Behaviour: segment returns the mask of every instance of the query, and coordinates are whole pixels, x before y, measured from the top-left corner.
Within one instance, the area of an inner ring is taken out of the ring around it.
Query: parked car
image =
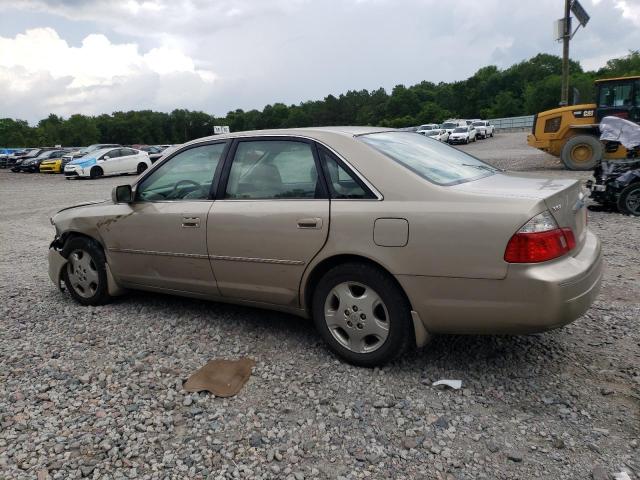
[[[66,150],[46,150],[36,157],[24,159],[20,164],[15,167],[17,171],[31,173],[35,173],[39,171],[42,162],[51,159],[60,159],[63,154],[66,153]]]
[[[461,120],[446,120],[441,126],[441,128],[446,130],[449,134],[453,133],[453,130],[456,128],[463,127],[467,126],[466,122]]]
[[[63,160],[62,156],[68,154],[70,150],[59,150],[57,151],[50,152],[50,155],[46,157],[41,161],[39,165],[39,169],[40,173],[63,173],[63,168],[62,164]]]
[[[488,137],[494,137],[494,126],[490,122],[486,121],[477,121],[472,124],[477,131],[477,136],[480,138],[485,139]]]
[[[453,130],[448,139],[448,144],[466,144],[476,141],[476,129],[472,126],[464,126],[462,127],[458,127]]]
[[[168,147],[162,146],[145,146],[140,149],[147,152],[150,160],[153,163],[159,159],[163,156],[163,151]]]
[[[439,141],[442,142],[447,142],[449,138],[449,134],[446,130],[442,129],[431,129],[433,130],[422,131],[424,132],[419,132],[429,137]]]
[[[76,177],[83,177],[96,178],[110,175],[133,174],[140,174],[152,165],[147,153],[143,151],[137,150],[130,148],[122,147],[120,148],[109,148],[94,151],[80,158],[70,161],[64,168],[65,178],[70,179]]]
[[[49,275],[56,286],[62,285],[80,305],[99,305],[130,288],[276,309],[312,318],[321,336],[339,356],[359,366],[381,365],[404,352],[411,344],[424,345],[432,333],[527,333],[558,328],[583,315],[598,294],[602,274],[600,241],[588,228],[579,180],[555,178],[551,181],[506,174],[472,156],[416,134],[372,127],[330,127],[248,132],[212,136],[187,143],[143,173],[135,182],[114,187],[111,200],[65,208],[50,219],[57,232],[49,250]]]
[[[630,152],[637,152],[637,156],[632,157],[625,160],[603,161],[598,164],[594,170],[593,176],[596,181],[588,180],[586,186],[591,191],[590,198],[605,207],[629,215],[640,216],[640,146]]]
[[[64,156],[62,160],[62,168],[70,162],[75,159],[83,157],[95,151],[107,148],[116,148],[122,146],[119,144],[93,144],[88,146],[72,152]]]
[[[418,127],[416,131],[419,133],[426,131],[437,129],[438,129],[441,127],[437,124],[423,124]]]
[[[8,160],[8,164],[11,168],[12,172],[19,172],[23,170],[21,165],[25,162],[29,162],[37,157],[43,153],[48,151],[57,150],[57,147],[43,147],[41,148],[37,148],[27,149],[28,151],[20,155],[14,156],[14,158]]]

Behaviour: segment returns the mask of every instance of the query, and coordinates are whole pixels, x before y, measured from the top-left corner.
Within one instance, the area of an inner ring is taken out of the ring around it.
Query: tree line
[[[120,111],[94,116],[75,114],[66,119],[52,113],[33,127],[23,120],[6,118],[0,119],[0,146],[15,147],[50,145],[82,146],[94,143],[151,144],[179,143],[213,134],[213,125],[229,125],[232,131],[277,128],[340,125],[371,125],[398,128],[434,122],[439,123],[450,117],[467,118],[495,118],[526,115],[557,107],[561,85],[561,58],[548,54],[540,54],[503,70],[493,66],[483,67],[467,80],[448,83],[423,81],[413,86],[396,85],[389,94],[383,87],[376,90],[351,90],[338,96],[328,95],[323,100],[307,101],[294,106],[276,102],[261,109],[229,111],[225,117],[216,117],[201,111],[177,109],[169,113],[146,110],[124,112]],[[610,60],[599,71],[584,71],[578,62],[570,61],[570,84],[574,94],[573,103],[588,103],[594,100],[594,79],[601,78],[634,75],[640,75],[640,51],[631,51],[627,56]]]

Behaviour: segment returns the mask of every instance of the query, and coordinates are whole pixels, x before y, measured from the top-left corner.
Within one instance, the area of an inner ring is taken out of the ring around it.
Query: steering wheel
[[[181,186],[190,184],[194,186],[199,189],[202,186],[197,182],[189,179],[185,179],[179,181],[175,183],[172,189],[169,193],[166,198],[175,198],[174,196],[178,191]]]

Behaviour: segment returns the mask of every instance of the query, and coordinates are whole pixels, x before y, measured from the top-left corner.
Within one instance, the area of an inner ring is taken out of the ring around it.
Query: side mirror
[[[133,202],[133,193],[131,185],[120,185],[113,188],[112,193],[112,199],[114,203],[129,203]]]

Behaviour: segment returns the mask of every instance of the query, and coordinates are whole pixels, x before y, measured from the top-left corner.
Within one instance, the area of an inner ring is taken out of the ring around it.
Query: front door
[[[208,213],[214,202],[211,196],[211,185],[227,144],[223,142],[196,146],[179,152],[141,181],[136,187],[135,200],[126,214],[103,222],[100,229],[108,250],[112,269],[124,286],[147,286],[172,291],[214,296],[219,294],[209,260],[207,249],[207,225]]]
[[[329,201],[318,175],[318,163],[313,143],[295,138],[238,140],[232,149],[232,163],[225,166],[216,200],[210,211],[207,225],[209,254],[220,292],[224,296],[280,305],[297,306],[300,282],[305,268],[324,245],[329,228]]]

